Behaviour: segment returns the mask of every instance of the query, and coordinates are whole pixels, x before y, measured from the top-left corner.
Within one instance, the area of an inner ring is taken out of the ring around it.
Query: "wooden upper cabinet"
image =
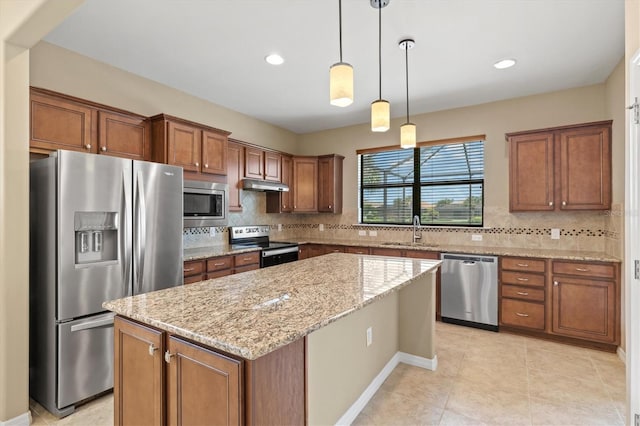
[[[318,157],[318,212],[342,213],[342,173],[344,157],[335,154]]]
[[[203,425],[207,424],[224,425],[236,425],[243,424],[243,374],[241,362],[205,348],[191,344],[178,338],[170,336],[168,340],[168,352],[167,357],[169,361],[167,380],[167,425]]]
[[[275,152],[265,151],[264,154],[264,179],[270,181],[281,182],[281,166],[282,158],[281,154]]]
[[[229,194],[229,211],[242,211],[241,198],[241,180],[243,176],[244,154],[244,147],[238,143],[229,141],[228,143],[227,158],[227,179]]]
[[[164,336],[162,332],[146,326],[126,320],[117,316],[114,321],[115,350],[114,363],[114,425],[123,425],[152,424],[159,425],[164,424],[164,403],[165,385],[163,372],[164,368]]]
[[[106,154],[114,156],[139,160],[151,160],[151,127],[149,122],[143,117],[130,116],[103,111],[98,111],[99,125],[98,152],[102,154]]]
[[[227,175],[227,158],[228,140],[226,135],[206,130],[202,132],[202,165],[201,172],[204,173]]]
[[[95,139],[96,111],[89,106],[53,96],[41,94],[32,90],[30,101],[30,147],[32,151],[47,152],[59,149],[63,149],[96,153],[97,149]]]
[[[607,210],[611,205],[611,121],[600,122],[508,134],[510,157],[510,211],[589,210]]]
[[[292,157],[288,155],[280,155],[280,182],[287,185],[289,187],[289,191],[277,192],[266,192],[266,213],[287,213],[292,212],[293,208],[292,200],[293,188],[293,174]]]
[[[160,114],[150,118],[152,127],[153,161],[183,167],[186,178],[205,180],[209,180],[210,175],[224,175],[227,171],[227,146],[229,132],[163,114]]]
[[[293,157],[293,212],[301,212],[312,213],[318,211],[318,157]]]
[[[560,208],[566,210],[602,210],[609,209],[611,204],[611,125],[605,126],[600,125],[563,131],[559,133],[559,159],[560,163],[559,176],[561,186],[560,195]]]
[[[554,211],[554,134],[550,132],[514,136],[509,138],[510,158],[510,199],[510,211]]]
[[[244,177],[263,180],[264,174],[264,151],[258,148],[245,146],[244,157],[245,164],[244,171]]]

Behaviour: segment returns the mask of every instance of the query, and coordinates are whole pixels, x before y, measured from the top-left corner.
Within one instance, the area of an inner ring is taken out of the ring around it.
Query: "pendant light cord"
[[[409,123],[409,102],[408,98],[409,94],[408,73],[408,51],[409,49],[408,40],[405,45],[405,50],[406,70],[406,98],[407,102],[406,106],[407,116],[407,123]]]
[[[379,16],[379,97],[380,101],[382,99],[381,92],[381,78],[382,80],[381,73],[381,11],[382,9],[381,0],[378,2]]]
[[[341,0],[339,0],[339,43],[340,59],[340,63],[342,63],[342,28],[341,24],[342,20],[341,5]]]

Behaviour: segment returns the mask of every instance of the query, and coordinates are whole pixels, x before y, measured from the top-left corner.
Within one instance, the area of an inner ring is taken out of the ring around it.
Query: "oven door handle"
[[[262,250],[262,257],[268,257],[282,254],[295,253],[299,250],[297,246],[293,246],[295,247],[289,247],[277,249]]]

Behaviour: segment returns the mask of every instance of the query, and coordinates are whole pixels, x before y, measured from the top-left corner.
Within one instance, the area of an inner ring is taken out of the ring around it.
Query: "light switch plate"
[[[364,230],[359,230],[358,233],[359,236],[366,236],[367,234],[368,233]]]
[[[216,227],[210,227],[210,232],[209,230],[210,237],[214,237],[216,234]]]
[[[371,230],[370,232],[369,230],[369,235],[370,237],[374,237],[377,236],[377,231],[375,231]]]
[[[472,234],[472,241],[482,241],[483,239],[483,238],[482,234]]]
[[[277,227],[278,231],[282,231],[282,224],[278,224]]]
[[[551,231],[551,239],[560,239],[560,229],[556,228],[552,228]]]

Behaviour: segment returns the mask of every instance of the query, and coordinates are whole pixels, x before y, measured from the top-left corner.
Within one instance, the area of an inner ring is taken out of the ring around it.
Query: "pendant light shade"
[[[331,66],[330,71],[330,104],[341,107],[345,107],[353,103],[353,68],[349,63],[340,62]]]
[[[388,101],[384,100],[376,100],[371,105],[371,130],[375,132],[383,132],[387,131],[390,127],[390,105]]]
[[[401,129],[401,148],[416,148],[416,125],[412,123],[407,122],[401,126],[400,131]]]
[[[409,98],[408,55],[408,51],[416,45],[413,39],[406,39],[399,42],[399,47],[405,50],[406,78],[406,123],[401,126],[401,148],[416,148],[416,125],[409,122]]]
[[[342,61],[342,37],[341,0],[339,0],[339,36],[340,58],[339,62],[331,66],[330,71],[330,104],[341,107],[345,107],[353,103],[354,96],[353,73],[353,67],[349,64]]]
[[[390,105],[388,101],[382,99],[381,92],[382,77],[381,76],[381,14],[382,8],[386,6],[389,2],[389,0],[384,1],[380,0],[371,0],[371,6],[378,9],[379,25],[379,99],[371,103],[371,130],[374,132],[386,132],[390,127]]]

